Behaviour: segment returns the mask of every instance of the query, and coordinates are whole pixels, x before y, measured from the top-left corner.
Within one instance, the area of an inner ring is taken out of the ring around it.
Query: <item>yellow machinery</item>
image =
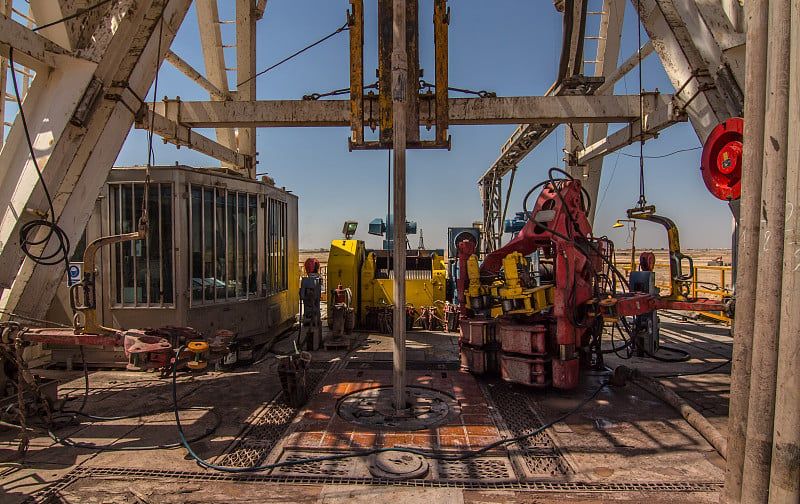
[[[390,251],[382,250],[367,251],[362,240],[338,240],[332,241],[328,263],[328,289],[333,289],[340,285],[344,288],[350,288],[353,294],[352,304],[357,310],[357,317],[361,324],[365,324],[367,314],[371,308],[384,308],[393,305],[393,270],[391,262]],[[442,320],[444,316],[443,308],[446,295],[446,269],[443,256],[428,250],[407,250],[406,277],[406,303],[419,315],[423,307],[435,307],[437,316]],[[329,295],[328,309],[331,310],[331,300]]]

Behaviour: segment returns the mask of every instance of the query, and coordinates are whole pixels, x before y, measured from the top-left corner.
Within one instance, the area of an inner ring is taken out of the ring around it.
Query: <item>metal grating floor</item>
[[[219,465],[231,467],[251,467],[260,465],[264,463],[273,447],[277,444],[299,410],[286,404],[282,391],[251,421],[251,427],[235,440],[225,453],[215,462]],[[330,362],[321,362],[308,369],[306,378],[308,389],[313,391],[309,397],[315,395],[322,379],[328,372],[331,366]]]
[[[428,370],[456,371],[460,369],[460,363],[457,361],[406,361],[406,369],[411,371]],[[370,361],[352,360],[347,364],[346,369],[355,370],[381,370],[388,371],[393,369],[393,361]]]
[[[515,437],[533,432],[543,424],[530,400],[529,394],[517,392],[514,385],[499,381],[489,385],[480,381],[481,388],[487,403],[494,407],[496,425],[509,437]],[[509,454],[515,462],[515,466],[525,474],[520,475],[526,479],[547,477],[561,478],[574,472],[556,445],[545,430],[521,441],[507,445]]]
[[[445,483],[508,483],[517,481],[513,468],[507,458],[486,456],[460,461],[451,461],[428,459],[430,466],[429,474],[417,481],[433,480]],[[376,482],[381,480],[371,476],[367,464],[367,457],[353,457],[353,458],[305,463],[293,466],[281,467],[272,470],[272,475],[299,476],[320,476],[328,478],[345,477],[358,478],[359,480]],[[305,458],[320,457],[320,452],[291,451],[286,454],[279,461],[299,460]]]
[[[197,472],[117,468],[101,468],[77,467],[56,483],[33,493],[26,503],[49,504],[62,502],[59,496],[61,491],[83,478],[166,479],[190,481],[236,481],[261,483],[366,485],[373,484],[418,487],[444,487],[470,489],[535,491],[540,492],[605,494],[610,492],[671,493],[716,493],[722,490],[722,482],[599,482],[549,481],[509,482],[467,480],[466,481],[418,479],[401,481],[341,476],[319,476],[313,475],[297,476],[257,473],[234,474],[215,472]],[[596,499],[605,499],[598,495]]]

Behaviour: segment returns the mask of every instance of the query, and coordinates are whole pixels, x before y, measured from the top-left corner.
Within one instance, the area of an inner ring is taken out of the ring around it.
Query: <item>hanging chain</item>
[[[483,90],[476,91],[462,88],[448,87],[448,91],[452,91],[465,94],[470,94],[475,95],[481,98],[494,98],[498,95],[494,92]],[[426,90],[435,89],[436,85],[433,83],[429,83],[421,79],[419,86],[420,90]]]
[[[324,97],[345,95],[350,93],[350,87],[331,91],[326,93],[314,93],[302,96],[302,99],[306,101],[314,101]],[[363,89],[378,89],[378,83],[377,81],[374,83],[363,87]]]
[[[302,99],[308,101],[314,101],[324,97],[346,95],[350,93],[350,87],[331,91],[326,93],[314,93],[302,96]],[[475,95],[481,98],[494,98],[498,95],[494,92],[483,90],[476,91],[462,88],[448,87],[448,91]],[[429,83],[423,80],[419,80],[419,91],[435,89],[435,84]],[[363,88],[364,89],[378,89],[378,83],[376,82]]]

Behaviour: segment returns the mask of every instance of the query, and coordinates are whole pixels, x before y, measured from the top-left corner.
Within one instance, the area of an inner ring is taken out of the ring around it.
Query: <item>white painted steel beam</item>
[[[101,98],[81,127],[69,122],[60,134],[54,135],[49,158],[43,168],[45,178],[53,195],[57,223],[67,234],[72,244],[77,243],[93,209],[98,195],[134,121],[134,115],[125,101],[107,98],[101,94]],[[113,22],[114,31],[108,39],[97,37],[107,47],[97,47],[97,42],[90,50],[103,56],[93,75],[106,89],[113,83],[125,82],[135,95],[144,96],[152,84],[157,70],[189,8],[192,0],[133,0],[123,16]],[[0,309],[40,318],[44,316],[59,283],[64,281],[64,266],[39,266],[25,258],[10,289],[5,290],[0,301]],[[30,210],[41,209],[43,201],[40,195],[23,208],[12,207],[10,198],[3,193],[0,204],[6,216],[13,212],[22,217]],[[26,161],[10,163],[4,150],[0,159],[4,167],[20,170],[19,164],[27,166]],[[0,252],[1,260],[17,252],[6,244]],[[42,84],[38,75],[36,79],[46,92],[53,92],[51,84]],[[34,130],[41,129],[41,120],[31,119]],[[18,217],[12,235],[16,236],[20,222]],[[104,24],[97,30],[107,30],[113,26]],[[2,231],[13,222],[4,221]],[[157,53],[161,34],[161,54]],[[161,15],[164,20],[161,33]]]
[[[48,209],[42,190],[35,191],[39,185],[38,173],[31,158],[21,118],[17,115],[0,156],[0,264],[0,287],[6,288],[10,286],[22,261],[23,255],[19,247],[18,234],[21,222],[42,216]],[[23,106],[31,139],[44,177],[53,194],[52,187],[59,182],[59,175],[47,167],[55,147],[55,143],[67,128],[70,120],[94,73],[97,66],[90,62],[74,63],[65,70],[39,71],[23,101]]]
[[[209,96],[225,100],[231,99],[230,93],[226,90],[222,90],[217,87],[187,62],[181,58],[177,54],[170,50],[166,55],[165,60],[175,67],[175,68],[194,81],[209,93]]]
[[[635,121],[629,125],[596,142],[577,152],[577,160],[579,164],[585,164],[614,152],[639,140],[642,134],[641,121]],[[686,120],[686,116],[678,109],[671,105],[670,106],[645,115],[644,139],[655,138],[660,131],[672,125]]]
[[[604,77],[604,83],[593,94],[598,95],[612,94],[613,87],[602,89],[618,70],[617,65],[619,58],[624,13],[626,5],[625,0],[604,0],[601,23],[600,38],[598,46],[598,62],[595,67],[595,77]],[[582,179],[583,185],[590,197],[591,201],[596,203],[603,169],[603,158],[599,158],[587,164],[582,170]],[[592,144],[604,138],[608,132],[608,124],[593,123],[588,126],[586,144]],[[589,222],[593,224],[597,204],[591,204],[588,217]],[[579,162],[577,166],[582,166]]]
[[[50,40],[32,31],[23,25],[0,13],[0,56],[8,58],[10,47],[14,49],[14,59],[16,63],[35,70],[40,71],[57,66],[58,57],[70,53]]]
[[[8,65],[8,61],[4,57],[0,56],[0,96],[0,122],[0,150],[2,150],[5,133],[5,127],[6,93],[5,94]],[[11,11],[12,0],[0,0],[0,15],[8,15]]]
[[[256,99],[256,19],[254,15],[256,7],[256,0],[236,0],[236,46],[237,69],[236,73],[237,85],[236,101],[250,101]],[[254,158],[256,153],[256,130],[252,126],[238,129],[238,137],[237,146],[239,151],[246,155]],[[255,178],[255,165],[247,175]]]
[[[260,20],[263,17],[265,9],[267,4],[267,0],[258,0],[256,5],[255,8],[254,16],[256,20]]]
[[[153,114],[146,110],[136,122],[136,128],[150,130],[152,125],[153,132],[160,136],[166,142],[171,143],[179,147],[185,146],[242,170],[250,170],[254,165],[253,157],[245,155],[220,144],[186,127],[157,114]]]
[[[689,119],[701,142],[705,141],[713,128],[723,120],[742,113],[743,99],[742,91],[743,85],[734,78],[733,67],[743,66],[744,62],[734,55],[726,56],[700,13],[694,0],[637,0],[634,5],[659,57],[666,72],[676,91],[680,91],[678,98],[685,103]],[[729,22],[726,16],[720,22]]]
[[[56,21],[74,13],[78,7],[74,1],[55,0],[29,0],[29,12],[38,25],[44,25]],[[75,38],[70,36],[70,30],[67,23],[59,23],[41,30],[41,35],[56,43],[64,48],[71,50],[75,50]]]
[[[227,75],[217,0],[195,0],[201,43],[207,79],[218,89],[226,92],[230,89]],[[236,138],[234,129],[219,127],[216,130],[217,141],[228,148],[236,149]],[[210,96],[211,101],[219,101],[223,99]]]
[[[450,124],[461,125],[539,123],[548,124],[579,121],[587,123],[599,122],[606,123],[630,122],[639,118],[639,95],[595,96],[580,96],[543,96],[487,98],[451,98],[449,102]],[[315,101],[293,100],[255,101],[244,102],[230,101],[225,102],[205,101],[168,101],[147,104],[158,113],[185,126],[196,128],[271,127],[340,127],[349,126],[350,116],[350,102],[345,100],[323,100]],[[660,110],[666,112],[671,102],[671,95],[645,95],[644,108],[646,115]],[[424,125],[433,119],[426,112],[427,106],[420,108],[420,124]]]
[[[643,61],[655,51],[651,40],[647,40],[638,51],[633,54],[606,77],[604,83],[596,90],[595,94],[605,94],[612,90],[615,84],[618,82],[638,65],[640,59]]]

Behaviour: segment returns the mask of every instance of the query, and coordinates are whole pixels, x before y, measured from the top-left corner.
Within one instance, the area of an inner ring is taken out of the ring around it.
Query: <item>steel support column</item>
[[[237,70],[236,75],[238,80],[236,97],[236,101],[248,101],[256,99],[256,19],[255,14],[256,0],[236,0],[236,39],[237,43],[236,52]],[[256,128],[239,128],[237,145],[239,152],[254,159],[256,154]],[[249,171],[244,173],[255,179],[255,162]]]
[[[604,77],[604,85],[616,71],[619,56],[625,7],[625,0],[603,0],[603,11],[595,67],[595,77]],[[582,182],[588,193],[592,202],[588,216],[589,222],[593,224],[598,201],[599,186],[602,174],[604,157],[589,162],[584,169]],[[592,123],[588,125],[586,140],[586,144],[592,144],[604,138],[608,132],[608,125]],[[595,95],[601,95],[606,93],[613,94],[613,85],[602,90],[599,88],[595,91]]]
[[[217,0],[196,0],[195,4],[207,79],[220,91],[227,93],[229,89],[220,25],[220,21]],[[217,142],[231,149],[236,149],[235,130],[217,126],[216,131]],[[214,101],[221,101],[225,98],[218,98],[211,94],[210,99]]]

